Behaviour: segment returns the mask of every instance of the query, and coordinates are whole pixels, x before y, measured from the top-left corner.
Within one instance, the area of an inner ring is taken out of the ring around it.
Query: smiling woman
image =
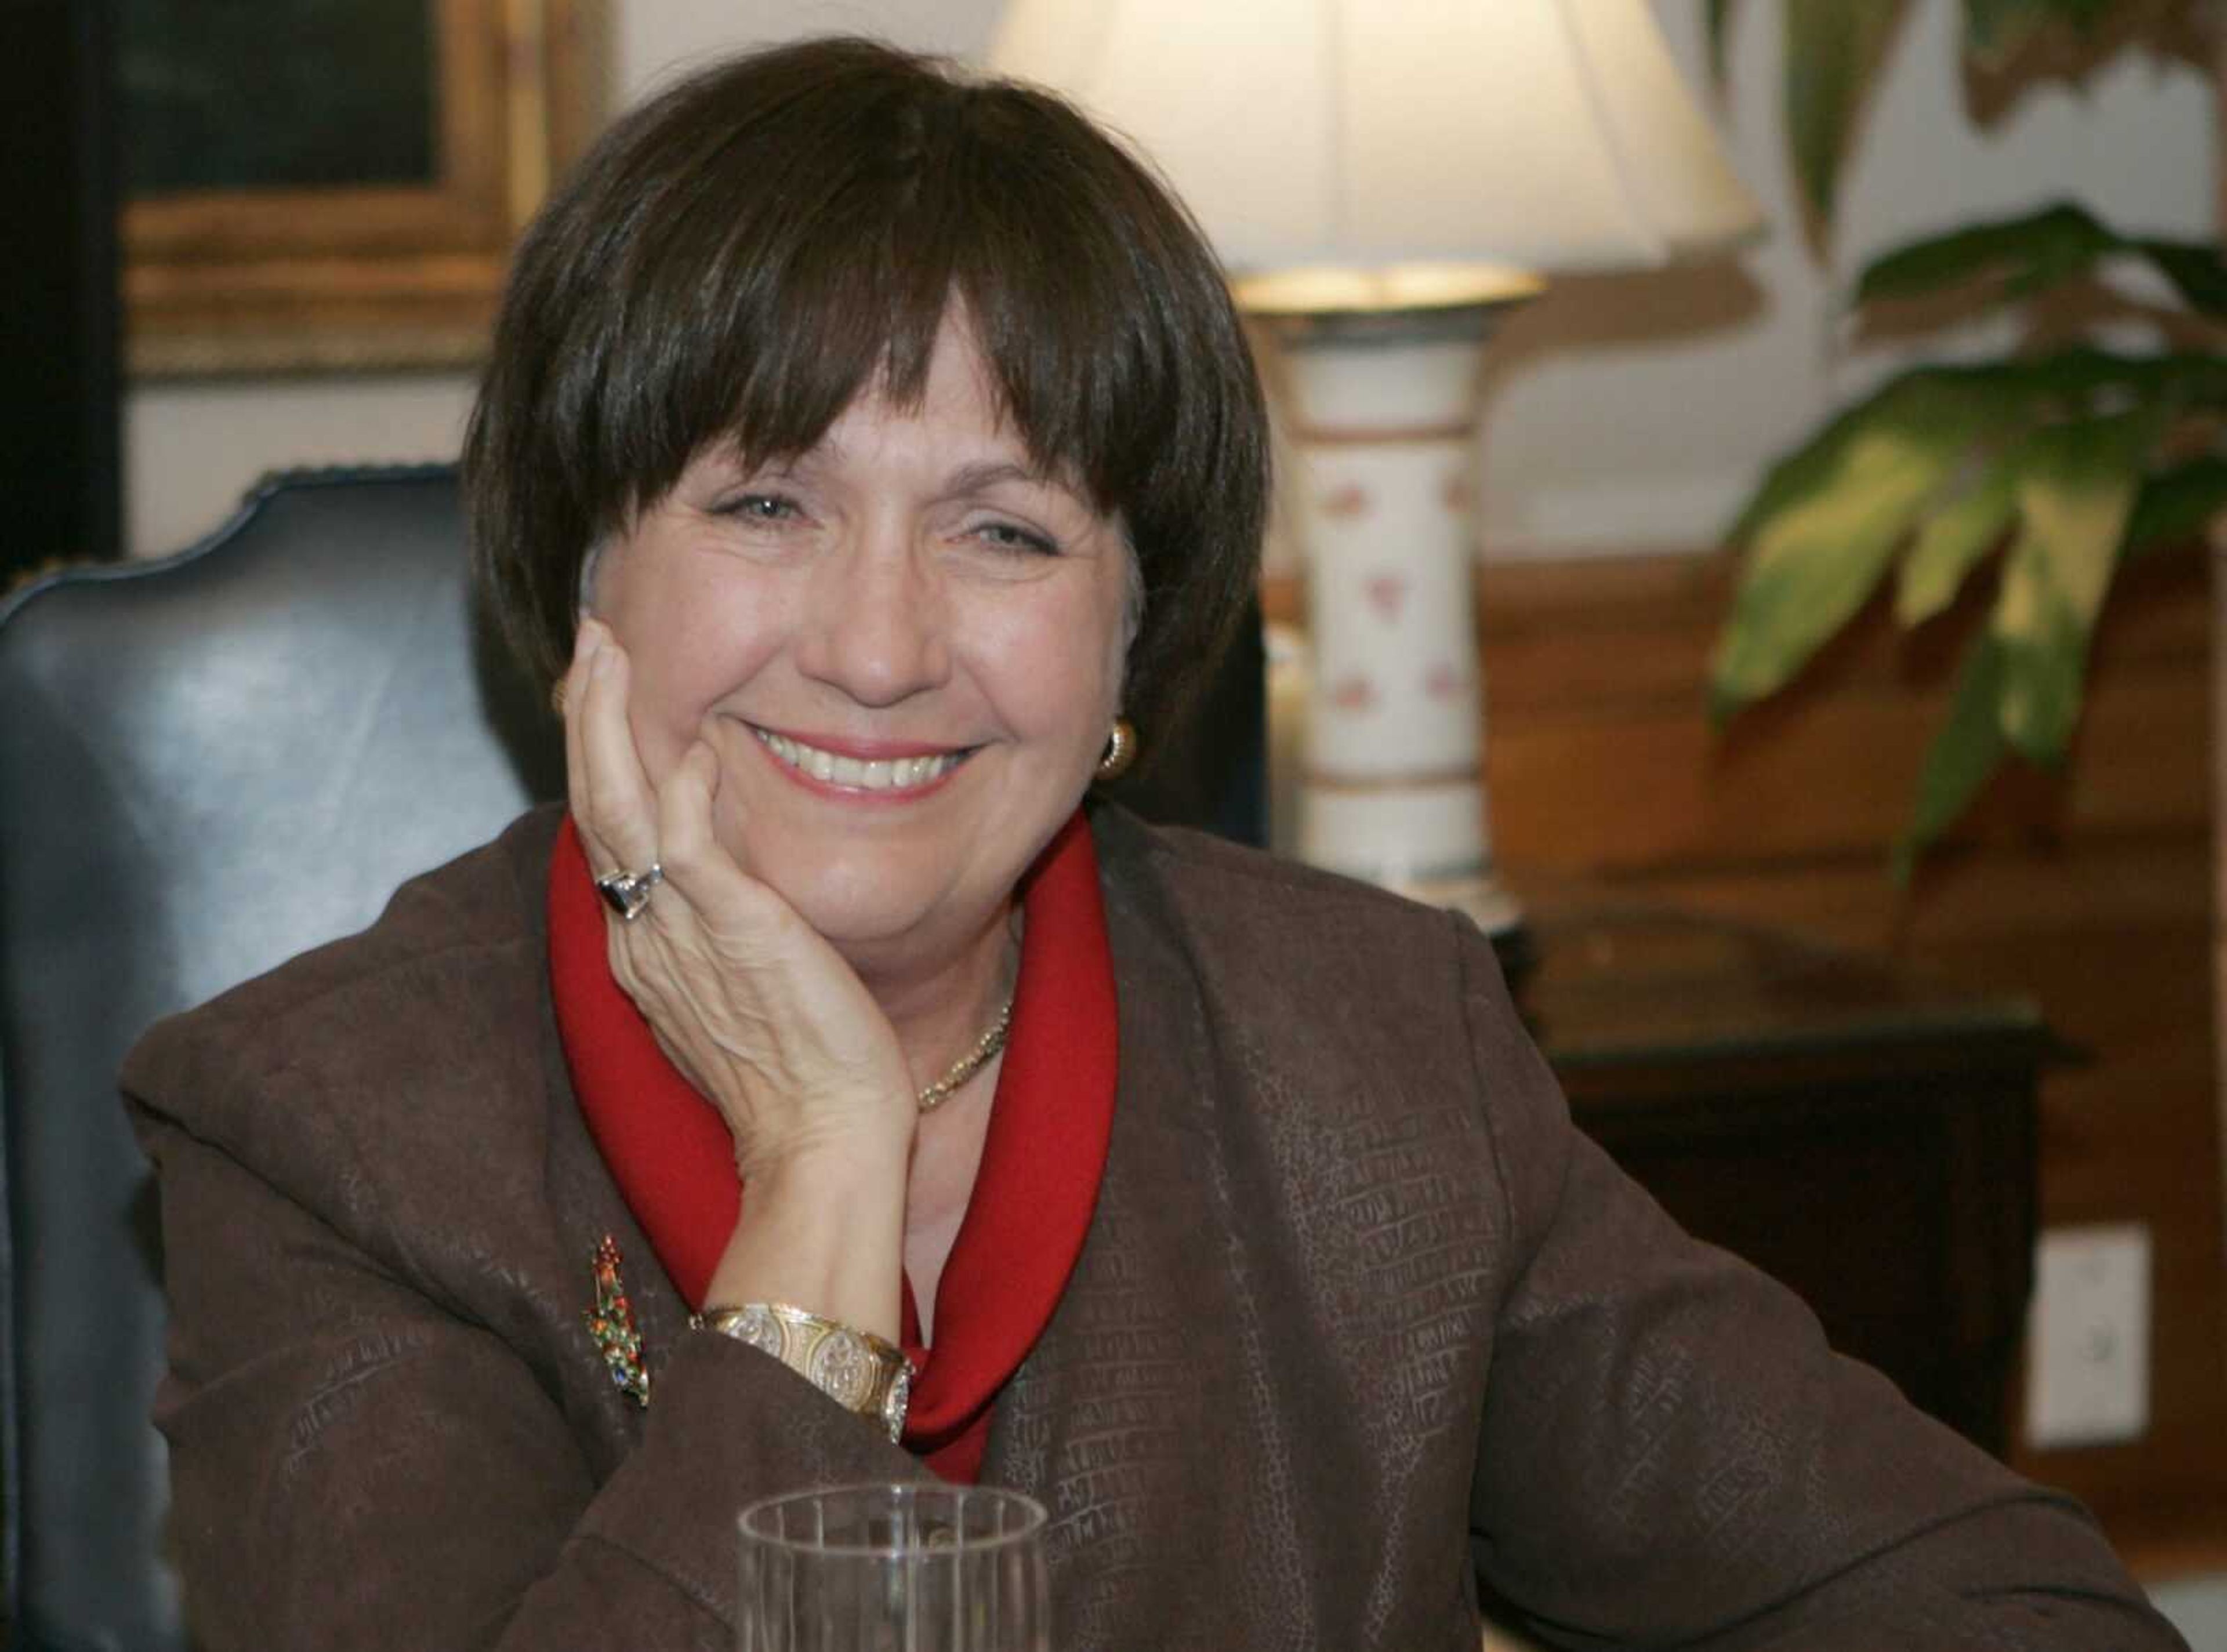
[[[1873,1375],[1835,1359],[1795,1298],[1682,1234],[1573,1127],[1475,927],[1369,889],[1133,819],[1089,790],[1179,710],[1249,594],[1267,495],[1266,415],[1241,329],[1211,255],[1147,169],[1056,99],[858,41],[818,41],[712,66],[622,121],[554,198],[518,255],[465,457],[480,577],[520,647],[562,694],[569,801],[405,887],[377,926],[152,1031],[124,1079],[161,1183],[173,1323],[158,1418],[171,1443],[177,1545],[204,1646],[731,1647],[738,1620],[735,1515],[750,1501],[836,1482],[984,1478],[1039,1498],[1061,1649],[1474,1648],[1479,1578],[1550,1638],[1580,1644],[2170,1646],[2081,1516],[1930,1426]]]

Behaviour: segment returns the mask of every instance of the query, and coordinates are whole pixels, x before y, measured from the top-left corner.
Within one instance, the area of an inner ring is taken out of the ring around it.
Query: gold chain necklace
[[[952,1064],[940,1078],[920,1090],[916,1096],[917,1111],[923,1115],[935,1110],[1005,1046],[1014,1002],[1010,995],[1001,1006],[992,1024],[967,1051]]]

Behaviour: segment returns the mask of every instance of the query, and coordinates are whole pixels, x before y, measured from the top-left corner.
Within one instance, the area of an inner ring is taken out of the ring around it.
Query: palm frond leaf
[[[2003,385],[1989,377],[1941,369],[1918,369],[1894,380],[1778,467],[1764,489],[1770,496],[1742,517],[1750,536],[1747,561],[1712,671],[1710,705],[1719,721],[1788,681],[1871,596],[1930,500],[1952,479],[1969,448],[1986,431],[2005,424],[2012,412]]]
[[[1947,718],[1930,745],[1918,785],[1911,818],[1893,847],[1892,871],[1897,883],[1907,885],[1918,856],[1960,817],[2000,764],[2007,749],[1998,714],[2003,664],[2003,647],[1991,633],[1982,632],[1968,649]]]
[[[1721,91],[1728,79],[1729,36],[1731,19],[1731,0],[1707,0],[1704,18],[1708,62],[1713,86]]]
[[[1903,7],[1893,0],[1803,0],[1786,8],[1784,21],[1784,119],[1797,180],[1805,200],[1822,225],[1833,220],[1841,170],[1863,102],[1901,18]]]
[[[2035,432],[2017,485],[2020,525],[2008,552],[1990,632],[2002,650],[2000,718],[2003,735],[2013,749],[2037,765],[2055,766],[2066,752],[2080,706],[2089,641],[2125,539],[2127,525],[2142,482],[2144,459],[2158,440],[2158,418],[2147,410],[2074,421]]]
[[[1990,283],[1995,301],[2021,302],[2066,282],[2088,277],[2107,260],[2118,258],[2139,258],[2159,271],[2190,306],[2202,315],[2227,318],[2227,267],[2216,247],[2206,244],[2122,236],[2069,201],[2013,217],[1977,224],[1907,243],[1874,258],[1860,273],[1854,296],[1858,304],[1917,298]]]
[[[1971,570],[2003,540],[2017,519],[2019,469],[2024,449],[2015,444],[1980,465],[1969,486],[1926,516],[1898,570],[1895,616],[1905,628],[1915,628],[1949,607]]]

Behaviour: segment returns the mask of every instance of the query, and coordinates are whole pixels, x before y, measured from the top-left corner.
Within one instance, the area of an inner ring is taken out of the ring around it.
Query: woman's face
[[[1033,474],[1024,443],[1002,422],[969,327],[951,318],[941,332],[921,406],[909,413],[862,396],[801,458],[749,473],[725,448],[706,450],[599,559],[590,596],[632,662],[631,724],[648,777],[656,785],[699,735],[716,753],[722,775],[713,814],[721,843],[863,968],[921,968],[974,946],[1004,913],[1017,879],[1082,798],[1120,703],[1129,554],[1119,526],[1058,482]]]

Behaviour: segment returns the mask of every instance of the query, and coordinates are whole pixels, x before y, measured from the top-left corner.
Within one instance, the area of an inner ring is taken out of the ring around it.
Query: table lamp
[[[1483,772],[1484,724],[1471,583],[1476,545],[1478,388],[1484,342],[1500,316],[1542,290],[1546,273],[1656,265],[1729,246],[1760,227],[1761,211],[1727,166],[1643,0],[1011,0],[990,48],[993,68],[1060,91],[1148,155],[1196,214],[1230,271],[1236,298],[1277,347],[1299,484],[1290,494],[1305,562],[1312,656],[1299,851],[1310,861],[1470,912],[1504,949],[1521,951],[1521,911],[1495,877]]]

